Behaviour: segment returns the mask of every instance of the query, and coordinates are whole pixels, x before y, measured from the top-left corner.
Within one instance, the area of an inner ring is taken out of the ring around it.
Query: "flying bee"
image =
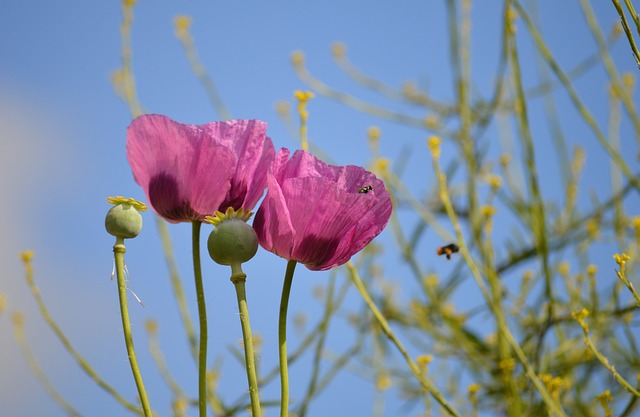
[[[373,187],[370,185],[368,185],[363,187],[358,190],[358,193],[365,194],[369,193],[368,192],[373,190]]]
[[[445,255],[446,255],[447,260],[450,260],[452,254],[459,252],[459,248],[456,244],[452,243],[445,246],[443,246],[439,247],[436,252],[438,256]]]

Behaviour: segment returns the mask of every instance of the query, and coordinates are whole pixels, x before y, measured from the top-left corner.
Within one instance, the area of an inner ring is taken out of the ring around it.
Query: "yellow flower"
[[[291,55],[291,60],[294,66],[298,67],[304,65],[304,56],[303,52],[299,51],[294,51]]]
[[[20,254],[21,259],[23,263],[30,263],[33,258],[34,254],[33,250],[26,250]]]
[[[423,120],[423,122],[424,126],[428,129],[435,129],[439,127],[440,125],[440,121],[437,116],[431,115],[427,115]]]
[[[338,58],[343,57],[346,53],[346,45],[342,42],[336,42],[332,44],[331,49],[332,54],[334,58]]]
[[[378,141],[381,135],[381,129],[377,126],[370,126],[367,130],[367,135],[370,141]]]
[[[502,186],[502,177],[498,175],[494,174],[490,174],[486,176],[486,181],[494,191],[498,189]]]
[[[188,32],[190,28],[191,24],[191,17],[186,15],[179,15],[174,18],[174,25],[176,32],[180,34],[184,34]]]
[[[392,383],[389,372],[387,371],[382,371],[380,372],[379,372],[376,378],[376,389],[380,391],[383,391],[388,389],[391,387]]]
[[[428,138],[428,145],[434,159],[435,159],[439,158],[440,154],[440,145],[442,141],[440,137],[433,135]]]
[[[484,217],[488,218],[494,216],[496,212],[496,206],[484,205],[480,207],[480,211]]]
[[[569,274],[570,267],[569,263],[565,261],[565,262],[560,263],[560,264],[558,267],[558,271],[561,276],[565,278],[567,278]]]

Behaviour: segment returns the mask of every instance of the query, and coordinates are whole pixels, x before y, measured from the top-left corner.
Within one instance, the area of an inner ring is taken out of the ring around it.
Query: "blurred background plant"
[[[299,268],[290,306],[294,338],[289,340],[292,412],[296,415],[448,415],[421,385],[352,286],[349,277],[358,273],[388,324],[428,380],[433,382],[461,416],[626,415],[638,414],[638,328],[637,261],[640,251],[639,175],[640,118],[634,100],[640,27],[632,3],[507,1],[488,5],[463,0],[389,7],[357,2],[348,6],[236,6],[181,4],[161,8],[125,0],[121,10],[121,67],[112,73],[112,84],[132,116],[155,111],[189,123],[240,117],[266,119],[276,146],[294,147],[307,136],[313,153],[330,163],[363,165],[383,178],[395,204],[388,230],[354,259],[354,266],[317,274]],[[22,254],[28,285],[18,279],[16,246],[2,248],[8,269],[0,285],[0,338],[3,350],[0,406],[7,415],[121,415],[140,413],[119,333],[116,291],[108,282],[110,247],[101,229],[105,195],[138,193],[123,155],[127,115],[112,102],[78,130],[97,133],[107,123],[112,140],[59,143],[52,150],[71,149],[80,155],[52,155],[73,168],[74,176],[44,177],[68,184],[57,199],[31,182],[13,181],[19,165],[3,172],[5,196],[17,194],[29,202],[15,223],[48,228],[43,237],[30,227],[15,231],[8,211],[3,224],[21,247],[36,247]],[[131,308],[138,354],[156,415],[196,415],[196,387],[194,307],[185,232],[147,214],[144,233],[129,246],[130,283],[147,307]],[[232,294],[224,273],[210,265],[205,270],[210,309],[210,409],[215,416],[246,415],[248,400]],[[249,265],[247,288],[258,346],[258,374],[266,415],[278,412],[276,311],[286,262],[262,251]],[[4,117],[2,145],[5,169],[17,160],[52,162],[36,141],[19,141],[25,125]],[[18,65],[6,64],[3,86],[27,80],[38,64],[73,75],[96,63],[75,50],[73,65],[57,54],[33,62],[23,76]],[[82,84],[53,90],[75,105],[102,108],[101,95],[83,101]],[[267,56],[288,47],[293,73],[280,74],[271,61],[285,63],[286,55]],[[344,34],[347,42],[331,43],[332,65],[316,48]],[[93,34],[92,19],[76,10],[80,33]],[[109,52],[96,51],[114,67],[117,50],[112,42]],[[14,36],[17,51],[28,52],[29,39]],[[438,257],[438,248],[454,243],[460,251]],[[20,350],[35,377],[26,377]],[[71,226],[64,216],[70,207],[75,215]],[[80,181],[81,172],[94,179],[89,185]],[[248,12],[262,18],[234,19]],[[281,47],[264,51],[263,41]],[[314,92],[293,96],[295,89]]]

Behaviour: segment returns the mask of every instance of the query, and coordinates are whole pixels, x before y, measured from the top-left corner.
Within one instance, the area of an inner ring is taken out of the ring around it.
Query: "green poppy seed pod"
[[[142,228],[142,217],[136,208],[129,204],[124,203],[122,204],[118,204],[111,208],[107,214],[105,220],[105,227],[108,233],[116,237],[124,238],[134,238],[139,234]]]
[[[251,259],[256,254],[258,246],[258,241],[257,236],[253,228],[244,221],[235,217],[230,219],[226,219],[216,226],[209,236],[208,241],[208,250],[211,258],[218,264],[232,266],[241,264]]]

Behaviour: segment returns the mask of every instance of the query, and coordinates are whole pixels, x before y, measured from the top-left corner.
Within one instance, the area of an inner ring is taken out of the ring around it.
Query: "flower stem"
[[[252,417],[261,417],[261,412],[259,394],[259,390],[256,373],[255,358],[248,310],[246,297],[245,286],[246,276],[239,267],[232,267],[232,273],[231,278],[236,290],[240,318],[243,335],[243,341],[245,353],[245,359],[251,403]]]
[[[286,342],[287,326],[287,314],[289,298],[294,272],[297,262],[293,260],[288,261],[283,286],[279,314],[279,325],[278,329],[279,345],[280,378],[281,380],[281,404],[280,417],[288,417],[289,408],[289,392],[288,369],[288,363]]]
[[[132,335],[127,300],[127,285],[125,277],[124,260],[124,254],[126,251],[123,238],[118,237],[113,248],[116,266],[117,282],[123,330],[127,352],[132,372],[136,385],[145,417],[152,417],[151,409],[142,378],[136,357]]]
[[[422,372],[418,366],[409,354],[404,346],[392,331],[388,323],[371,298],[355,267],[352,262],[347,262],[347,267],[351,281],[354,285],[369,308],[384,333],[392,342],[403,356],[409,368],[424,389],[431,394],[438,403],[446,410],[449,415],[456,417],[460,417],[460,415],[447,401],[438,389]]]
[[[200,255],[200,235],[201,221],[192,221],[192,243],[193,261],[198,311],[200,331],[200,339],[198,363],[198,381],[199,417],[206,417],[207,405],[207,395],[206,366],[208,334],[207,325],[206,306],[202,278]]]

